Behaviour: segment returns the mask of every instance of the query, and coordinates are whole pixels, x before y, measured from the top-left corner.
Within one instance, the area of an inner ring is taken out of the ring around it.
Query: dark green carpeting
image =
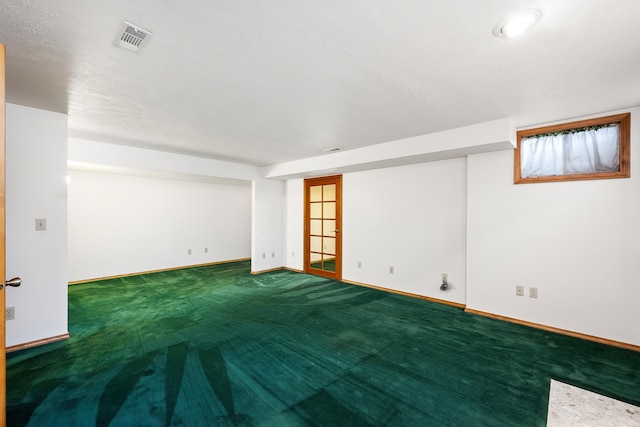
[[[640,354],[465,313],[459,309],[286,271],[251,276],[248,262],[243,262],[95,282],[69,287],[70,340],[7,355],[8,426],[210,426],[386,425],[393,426],[545,426],[550,377],[635,404],[640,405]]]

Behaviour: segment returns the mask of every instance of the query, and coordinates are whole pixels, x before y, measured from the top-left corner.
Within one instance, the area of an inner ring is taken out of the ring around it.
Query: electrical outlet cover
[[[38,231],[46,231],[47,228],[46,223],[46,218],[39,218],[35,219],[35,230]]]

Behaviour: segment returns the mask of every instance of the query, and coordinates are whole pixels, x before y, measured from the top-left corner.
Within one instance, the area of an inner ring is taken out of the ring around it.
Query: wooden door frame
[[[342,280],[342,179],[342,175],[333,175],[322,177],[304,179],[304,224],[303,228],[304,244],[304,272],[331,278],[338,280]],[[336,234],[335,272],[311,268],[310,255],[310,214],[309,210],[310,200],[309,187],[313,185],[336,184],[336,228],[338,231]]]
[[[5,46],[0,43],[0,278],[3,285],[0,291],[0,304],[5,312],[5,287],[4,285],[6,277],[5,250],[5,143],[6,118],[5,95]],[[0,316],[0,427],[6,427],[6,355],[5,351],[6,339],[6,323],[4,314]]]

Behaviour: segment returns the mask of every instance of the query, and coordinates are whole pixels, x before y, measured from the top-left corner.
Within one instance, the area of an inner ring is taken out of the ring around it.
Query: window
[[[515,151],[514,172],[514,184],[525,183],[616,178],[630,178],[629,160],[630,156],[630,113],[521,131],[517,132],[517,147]]]

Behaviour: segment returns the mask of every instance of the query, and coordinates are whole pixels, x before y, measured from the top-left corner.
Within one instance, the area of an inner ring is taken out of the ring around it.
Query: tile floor
[[[619,427],[640,427],[640,407],[623,402],[551,379],[547,424],[548,427],[590,427],[595,426],[602,427],[606,426]]]

